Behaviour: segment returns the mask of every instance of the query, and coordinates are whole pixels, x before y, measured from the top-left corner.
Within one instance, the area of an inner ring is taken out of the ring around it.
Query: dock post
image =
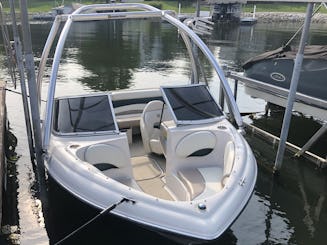
[[[234,79],[234,96],[235,102],[237,99],[238,85],[238,80],[236,79]]]
[[[303,60],[304,53],[304,49],[308,38],[311,19],[312,14],[313,10],[313,3],[308,3],[307,8],[306,16],[299,46],[298,52],[295,59],[294,64],[293,72],[291,82],[288,98],[287,105],[284,116],[278,149],[275,161],[274,170],[276,173],[281,167],[285,150],[286,143],[288,135],[292,113],[293,106],[295,99],[296,92],[300,75],[301,68]]]
[[[196,17],[200,17],[200,0],[197,0],[196,7]]]
[[[15,52],[17,63],[18,70],[20,77],[21,90],[22,96],[23,106],[25,118],[25,124],[26,128],[29,147],[29,151],[31,160],[33,163],[35,159],[34,152],[34,144],[32,131],[31,127],[30,110],[28,104],[28,99],[27,90],[25,82],[25,79],[24,64],[22,52],[22,47],[17,28],[17,27],[14,2],[15,1],[11,0],[9,2],[12,21],[12,28],[14,40],[14,44]]]
[[[253,9],[252,18],[255,19],[256,9],[256,5],[254,5]]]
[[[6,130],[5,131],[6,125],[5,127],[6,121],[6,117],[5,100],[5,96],[6,92],[5,87],[5,83],[1,81],[0,82],[0,223],[1,225],[2,217],[2,196],[3,185],[4,181],[3,181],[5,166],[4,142],[4,138]]]
[[[8,68],[14,87],[15,90],[16,88],[16,81],[15,64],[14,66],[15,59],[14,55],[12,51],[12,47],[11,42],[9,36],[8,27],[7,29],[5,18],[3,14],[3,7],[0,1],[0,23],[3,41],[3,45],[5,50],[6,57],[7,55]]]
[[[300,156],[311,147],[311,145],[315,143],[320,137],[321,136],[326,132],[327,132],[327,123],[326,123],[309,139],[308,141],[301,149],[301,150],[296,153],[295,156],[298,157]]]
[[[28,17],[27,6],[27,2],[24,0],[20,0],[21,18],[22,30],[24,46],[25,61],[27,73],[28,84],[30,99],[30,104],[32,120],[33,131],[34,135],[35,147],[35,151],[37,166],[37,174],[39,186],[40,197],[44,202],[45,188],[45,172],[43,158],[42,143],[41,132],[40,117],[38,100],[36,79],[35,70],[34,58],[32,50],[32,46],[31,35]]]

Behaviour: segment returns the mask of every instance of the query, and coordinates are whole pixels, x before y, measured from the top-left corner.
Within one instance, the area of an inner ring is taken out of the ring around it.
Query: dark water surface
[[[155,87],[159,84],[175,84],[184,83],[189,80],[188,63],[184,46],[176,31],[166,23],[141,21],[142,22],[128,21],[123,24],[118,21],[77,24],[68,38],[60,68],[56,94],[60,95],[86,93],[93,91],[103,91],[115,89]],[[325,170],[317,169],[313,164],[301,159],[294,159],[287,153],[279,176],[273,176],[266,167],[274,162],[276,150],[263,141],[248,134],[247,139],[255,154],[259,168],[258,177],[254,193],[247,207],[231,227],[217,240],[208,244],[325,244],[327,239],[326,229],[327,225],[327,174]],[[297,29],[299,24],[287,24],[258,24],[252,27],[233,25],[217,25],[212,36],[204,39],[220,63],[234,71],[241,71],[241,64],[251,57],[264,51],[276,48],[287,41]],[[99,219],[68,240],[65,244],[174,244],[178,242],[167,235],[163,235],[112,216]],[[45,225],[52,244],[56,242],[98,213],[71,196],[50,179],[48,196],[49,206],[45,215]],[[31,175],[31,169],[28,156],[20,96],[11,94],[7,96],[8,114],[13,131],[20,140],[17,150],[22,157],[17,163],[20,176]],[[300,145],[319,127],[320,123],[302,115],[294,114],[290,136],[291,140]],[[34,52],[38,64],[51,24],[35,23],[31,26]],[[265,102],[259,99],[252,99],[242,91],[244,86],[240,85],[237,102],[242,112],[260,112],[264,110]],[[247,120],[278,135],[280,130],[282,112],[277,112],[267,117],[261,116]],[[310,44],[327,44],[326,25],[312,25],[310,39]],[[3,47],[0,51],[0,80],[10,80],[4,67]],[[326,137],[317,143],[315,151],[323,156],[327,154]],[[20,195],[19,203],[30,205],[31,194]],[[204,64],[209,74],[208,79],[211,85],[216,77]],[[47,81],[44,80],[42,97],[46,98]],[[22,185],[30,186],[33,178],[25,180]],[[19,212],[24,215],[24,205],[19,204]],[[49,67],[45,73],[50,73]]]

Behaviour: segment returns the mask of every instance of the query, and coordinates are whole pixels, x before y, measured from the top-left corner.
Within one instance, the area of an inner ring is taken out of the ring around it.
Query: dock
[[[6,93],[5,87],[5,83],[2,81],[0,81],[0,143],[0,170],[0,190],[4,189],[3,188],[3,181],[5,169],[4,146],[5,131],[6,119],[5,97]],[[0,223],[1,225],[2,217],[2,205],[0,207]],[[0,204],[2,204],[2,195],[2,191],[0,191]]]
[[[251,135],[261,138],[266,141],[266,142],[271,143],[274,148],[277,148],[280,141],[280,138],[268,132],[253,125],[245,123],[246,131]],[[306,159],[318,166],[316,167],[322,168],[326,168],[327,166],[327,159],[317,155],[309,151],[304,151],[301,155]],[[298,156],[297,154],[300,152],[302,148],[293,144],[289,142],[286,142],[286,148],[289,152],[294,154],[294,156]]]
[[[235,81],[241,82],[245,84],[245,90],[254,97],[263,98],[268,101],[279,106],[286,107],[286,104],[289,93],[289,90],[284,88],[260,81],[243,76],[235,73],[228,73],[227,76]],[[304,114],[310,115],[323,121],[327,121],[327,116],[326,112],[327,108],[327,101],[297,92],[295,96],[294,110],[300,112]]]
[[[284,107],[286,107],[286,102],[289,94],[289,90],[269,84],[234,73],[229,72],[225,75],[234,81],[234,96],[237,97],[237,92],[238,82],[242,82],[245,86],[245,91],[255,97],[261,98],[274,104]],[[326,109],[327,111],[327,102],[323,100],[309,96],[296,92],[293,110],[309,115],[310,115],[323,121],[327,121]],[[303,157],[312,162],[321,168],[325,168],[327,165],[327,156],[325,157],[319,156],[309,151],[310,146],[321,136],[327,131],[327,125],[325,122],[318,131],[310,139],[304,146],[300,147],[290,143],[291,142],[286,142],[285,148],[297,157],[303,156]],[[280,138],[264,130],[249,124],[245,124],[247,131],[254,135],[264,139],[273,145],[274,147],[280,143]]]
[[[5,126],[9,120],[12,133],[19,137],[14,151],[19,155],[7,162],[7,173],[6,190],[3,194],[3,207],[2,224],[0,238],[0,244],[7,241],[11,244],[40,245],[45,245],[49,244],[49,238],[45,226],[41,203],[36,197],[31,186],[35,181],[35,177],[33,171],[30,157],[27,137],[24,133],[25,129],[24,122],[24,117],[21,94],[9,92],[4,87],[0,89],[1,101],[1,116],[4,109],[5,111]],[[6,98],[2,96],[5,92]],[[10,87],[9,83],[6,88]]]

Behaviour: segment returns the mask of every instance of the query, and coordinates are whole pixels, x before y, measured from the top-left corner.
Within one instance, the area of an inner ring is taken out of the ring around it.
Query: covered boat
[[[298,50],[292,46],[285,46],[272,51],[266,52],[250,59],[243,66],[244,72],[247,77],[272,85],[280,87],[285,89],[289,89],[293,71],[294,61]],[[327,73],[327,46],[315,45],[310,45],[305,47],[302,67],[297,91],[302,94],[326,101],[327,99],[327,83],[326,79]]]
[[[198,239],[210,240],[219,237],[233,222],[243,210],[252,194],[256,182],[257,170],[256,162],[250,147],[242,136],[243,126],[241,117],[223,72],[209,49],[195,33],[169,13],[144,4],[100,4],[84,6],[69,15],[59,37],[53,61],[43,128],[43,147],[47,170],[50,176],[70,193],[94,208],[105,211],[109,208],[113,214],[145,226],[166,232]],[[191,60],[190,80],[181,85],[162,86],[151,89],[127,90],[118,90],[74,96],[55,97],[55,90],[59,65],[65,41],[73,22],[125,19],[139,20],[145,18],[166,21],[176,27],[183,38]],[[199,76],[206,70],[198,68],[202,61],[198,63],[195,48],[202,52],[217,74],[228,105],[228,115],[216,100],[207,84],[200,81]],[[58,16],[52,28],[43,52],[37,81],[41,83],[51,46],[64,16]]]

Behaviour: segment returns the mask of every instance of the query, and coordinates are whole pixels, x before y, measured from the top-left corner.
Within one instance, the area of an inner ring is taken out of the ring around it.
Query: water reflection
[[[274,176],[262,167],[273,164],[276,154],[276,150],[272,150],[267,144],[258,138],[248,137],[248,141],[253,148],[257,159],[261,167],[258,177],[255,196],[259,196],[264,202],[266,207],[270,209],[266,215],[266,231],[267,239],[275,244],[281,243],[290,244],[321,244],[322,240],[319,240],[326,235],[322,233],[322,227],[326,225],[327,220],[325,218],[327,214],[325,198],[327,185],[326,176],[326,171],[319,169],[313,169],[313,164],[301,159],[295,159],[287,152],[279,176]],[[288,238],[287,242],[281,242]],[[282,224],[283,229],[279,229]]]
[[[84,76],[78,79],[82,84],[87,85],[90,89],[103,91],[107,90],[122,89],[132,87],[135,83],[135,77],[140,77],[145,71],[149,77],[155,72],[160,74],[158,79],[167,82],[167,76],[174,80],[184,82],[189,80],[189,73],[182,69],[183,72],[176,72],[176,68],[181,67],[190,67],[185,58],[185,46],[178,38],[178,33],[173,29],[159,22],[150,22],[145,20],[140,22],[132,21],[117,21],[97,22],[86,22],[74,24],[72,33],[68,38],[64,54],[63,65],[72,62],[68,58],[74,57],[79,64],[86,70],[92,72],[92,76]],[[78,48],[78,53],[70,54],[71,47]],[[70,72],[63,72],[62,77],[71,76]],[[151,87],[150,83],[147,87]]]
[[[260,192],[256,191],[250,201],[247,208],[242,215],[232,227],[233,232],[240,242],[240,244],[285,244],[289,244],[294,232],[294,228],[290,226],[289,221],[284,213],[274,206],[274,204],[270,202],[270,197],[267,195],[263,195]]]

